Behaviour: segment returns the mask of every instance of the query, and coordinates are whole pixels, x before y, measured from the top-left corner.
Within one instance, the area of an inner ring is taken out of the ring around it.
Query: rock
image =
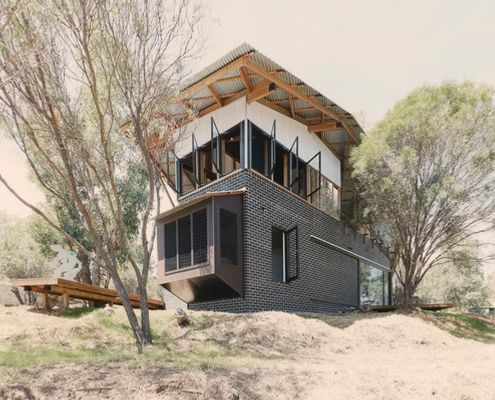
[[[177,320],[177,324],[180,326],[181,326],[189,324],[188,316],[182,308],[177,308],[175,314]]]
[[[13,385],[8,387],[0,388],[0,399],[7,400],[36,400],[30,389],[21,385]]]

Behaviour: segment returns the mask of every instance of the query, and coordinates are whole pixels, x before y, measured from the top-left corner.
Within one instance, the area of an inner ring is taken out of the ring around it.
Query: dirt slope
[[[455,337],[421,318],[402,315],[378,315],[326,316],[323,320],[276,312],[270,312],[242,315],[190,312],[192,323],[188,328],[177,327],[170,312],[158,311],[151,313],[157,343],[142,356],[137,356],[121,308],[107,315],[99,310],[78,318],[57,317],[34,313],[22,307],[0,307],[0,398],[73,399],[234,399],[307,399],[495,399],[495,345]]]

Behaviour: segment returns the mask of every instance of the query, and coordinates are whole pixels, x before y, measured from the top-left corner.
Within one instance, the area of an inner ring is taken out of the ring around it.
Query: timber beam
[[[222,99],[215,88],[214,88],[213,84],[207,85],[208,89],[218,105],[221,107],[223,105],[223,101]]]
[[[341,129],[342,127],[341,123],[337,122],[325,122],[327,123],[322,123],[310,125],[308,127],[308,131],[312,133],[322,132],[331,131],[337,131]]]
[[[326,107],[315,100],[315,96],[308,96],[301,93],[298,89],[293,87],[288,83],[268,72],[250,60],[248,55],[242,58],[244,61],[244,66],[251,71],[272,82],[282,89],[286,91],[302,101],[320,111],[335,120],[341,123],[343,128],[346,130],[353,142],[358,143],[359,141],[357,137],[352,130],[344,120],[344,119],[331,110]]]
[[[246,72],[244,67],[240,67],[239,69],[239,73],[240,77],[241,78],[246,90],[249,91],[251,91],[252,90],[251,85],[248,74]]]
[[[253,87],[247,93],[247,102],[250,103],[257,101],[265,97],[272,91],[276,89],[276,87],[274,83],[267,79],[264,80],[264,81]]]

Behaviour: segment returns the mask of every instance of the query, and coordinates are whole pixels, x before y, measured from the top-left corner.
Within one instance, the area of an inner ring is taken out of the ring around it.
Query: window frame
[[[271,240],[272,264],[272,282],[277,283],[287,284],[299,278],[299,238],[298,225],[296,225],[290,229],[286,229],[276,225],[272,225],[271,230],[272,239]],[[273,261],[273,235],[274,229],[282,234],[282,280],[280,281],[273,280],[273,270],[274,266]],[[295,246],[295,267],[296,273],[294,276],[290,276],[290,268],[289,245],[289,235],[295,231],[295,239],[296,237]]]
[[[224,264],[227,264],[233,266],[238,266],[239,264],[239,230],[240,228],[238,213],[226,208],[220,206],[218,207],[219,229],[219,236],[218,234],[219,245],[218,249],[219,253],[219,261]],[[231,262],[232,261],[222,256],[222,236],[223,228],[221,222],[221,216],[222,212],[229,214],[234,217],[235,225],[235,234],[233,237],[233,242],[235,246],[235,263]]]
[[[165,275],[175,273],[208,265],[210,264],[210,253],[209,249],[210,241],[210,231],[209,227],[211,223],[210,210],[210,206],[204,205],[196,209],[190,210],[186,213],[175,216],[175,218],[168,220],[163,224],[163,243],[164,265],[163,267]],[[195,252],[194,249],[194,214],[202,211],[206,211],[206,261],[199,263],[194,263]],[[189,266],[180,267],[179,256],[179,220],[184,219],[185,218],[189,218],[190,228],[190,254],[191,260]],[[165,225],[175,223],[176,266],[176,269],[167,270],[166,259],[165,255],[167,251],[166,240]]]

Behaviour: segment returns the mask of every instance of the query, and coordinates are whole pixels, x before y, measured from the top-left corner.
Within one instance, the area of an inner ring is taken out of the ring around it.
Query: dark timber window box
[[[179,206],[159,216],[157,235],[158,245],[158,275],[159,283],[183,300],[190,303],[214,299],[235,297],[243,294],[243,257],[242,234],[242,193],[225,193],[220,192],[207,194],[190,204]]]

